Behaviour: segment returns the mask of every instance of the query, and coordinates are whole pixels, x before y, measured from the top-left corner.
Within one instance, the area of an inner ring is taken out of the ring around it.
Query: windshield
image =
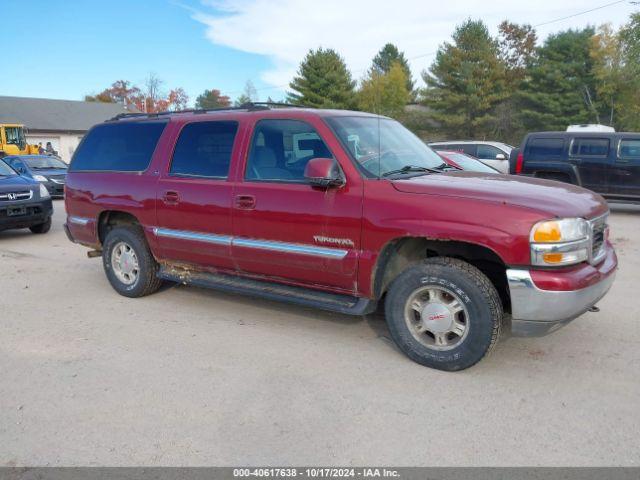
[[[463,154],[457,153],[447,153],[442,155],[454,162],[464,170],[478,172],[494,173],[498,173],[498,171],[491,167],[486,165],[480,161]]]
[[[0,159],[0,176],[13,176],[18,174],[10,167],[2,161]]]
[[[399,123],[393,120],[379,117],[345,117],[333,117],[326,119],[351,155],[370,176],[379,177],[398,171],[398,174],[405,174],[409,172],[399,172],[406,167],[416,167],[411,170],[442,168],[443,160],[430,148],[411,132]]]
[[[30,157],[24,158],[24,162],[32,169],[36,170],[43,169],[67,169],[68,167],[65,163],[58,159],[53,157],[45,156],[40,157]]]

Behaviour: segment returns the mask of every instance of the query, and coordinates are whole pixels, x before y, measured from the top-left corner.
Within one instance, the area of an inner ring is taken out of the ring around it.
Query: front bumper
[[[60,198],[64,198],[64,183],[61,183],[50,181],[46,182],[41,182],[47,189],[51,197]]]
[[[22,202],[9,205],[4,204],[0,206],[0,230],[17,229],[26,228],[46,222],[51,216],[53,212],[52,202],[49,198],[44,200],[34,202],[32,201],[25,203]],[[26,207],[26,214],[17,216],[8,216],[6,209],[16,207]]]
[[[576,276],[576,271],[571,271],[571,282],[580,285],[590,278],[588,286],[582,288],[568,289],[554,290],[544,290],[538,287],[534,281],[530,270],[518,269],[507,269],[507,277],[511,299],[512,318],[511,323],[511,331],[514,336],[543,336],[560,328],[589,310],[608,292],[614,282],[617,263],[614,250],[610,248],[606,258],[598,267],[586,266]],[[560,270],[557,274],[559,286],[562,282],[564,273]]]

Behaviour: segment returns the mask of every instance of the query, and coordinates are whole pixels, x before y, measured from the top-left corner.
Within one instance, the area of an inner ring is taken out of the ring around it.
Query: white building
[[[24,124],[26,129],[26,137],[29,144],[36,144],[41,143],[44,148],[49,141],[61,158],[68,163],[82,138],[89,128],[119,114],[129,112],[122,104],[33,98],[0,96],[0,123],[15,123]]]

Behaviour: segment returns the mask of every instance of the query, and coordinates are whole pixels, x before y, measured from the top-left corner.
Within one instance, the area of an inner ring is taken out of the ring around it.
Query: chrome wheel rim
[[[137,256],[135,252],[131,246],[125,242],[118,242],[114,247],[112,251],[111,261],[112,269],[119,281],[126,285],[132,285],[137,281],[139,274],[139,264]]]
[[[443,351],[455,348],[465,340],[469,330],[469,316],[466,308],[458,296],[449,289],[439,286],[424,286],[413,292],[406,303],[405,310],[405,321],[413,337],[423,345],[431,349]]]

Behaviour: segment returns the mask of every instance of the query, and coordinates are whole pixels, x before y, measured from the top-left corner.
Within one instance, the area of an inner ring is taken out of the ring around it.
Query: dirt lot
[[[194,288],[172,287],[144,299],[131,300],[118,296],[108,285],[99,259],[88,260],[84,248],[69,243],[62,230],[63,202],[56,201],[55,227],[48,235],[36,236],[26,231],[0,233],[0,465],[236,465],[240,464],[401,465],[640,465],[640,293],[637,282],[640,265],[640,208],[613,207],[612,234],[622,264],[612,291],[600,304],[601,314],[588,313],[554,335],[539,339],[511,339],[499,345],[493,355],[472,369],[452,375],[413,364],[392,345],[381,317],[354,318]]]

